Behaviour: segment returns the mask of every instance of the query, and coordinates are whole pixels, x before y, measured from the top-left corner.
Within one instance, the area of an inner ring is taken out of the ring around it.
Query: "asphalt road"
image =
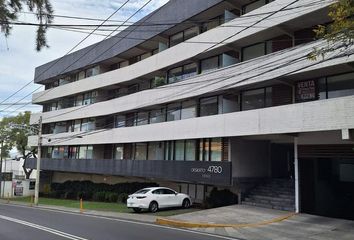
[[[63,240],[67,239],[76,240],[158,240],[210,240],[233,239],[231,238],[219,236],[182,229],[161,226],[153,224],[114,218],[84,215],[79,213],[73,213],[22,206],[11,205],[7,204],[0,204],[0,239],[3,240]]]

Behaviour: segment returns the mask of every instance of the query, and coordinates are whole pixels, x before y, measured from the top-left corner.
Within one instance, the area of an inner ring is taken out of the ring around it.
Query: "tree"
[[[26,5],[30,11],[36,14],[36,17],[39,23],[37,31],[36,40],[36,50],[39,51],[44,47],[48,47],[46,38],[47,24],[52,23],[53,17],[53,11],[51,3],[47,0],[0,0],[0,30],[4,33],[6,37],[10,35],[12,27],[11,26],[11,21],[15,21],[18,19],[18,15]]]
[[[316,59],[317,56],[323,56],[328,53],[333,51],[338,48],[337,42],[345,49],[349,49],[354,43],[354,0],[339,0],[330,6],[328,15],[332,21],[326,25],[319,25],[314,31],[317,38],[324,39],[328,42],[326,47],[314,49],[313,53],[310,54],[310,58]]]
[[[28,157],[35,156],[35,149],[31,149],[27,146],[28,142],[28,137],[30,134],[29,130],[15,128],[11,129],[9,128],[10,124],[17,124],[25,126],[29,126],[29,122],[31,113],[27,111],[25,113],[20,113],[16,116],[4,118],[0,121],[0,140],[3,144],[4,153],[3,157],[8,157],[8,152],[15,146],[18,151],[25,162],[24,161],[23,169],[25,173],[27,180],[32,172],[32,170],[25,169],[25,163]]]

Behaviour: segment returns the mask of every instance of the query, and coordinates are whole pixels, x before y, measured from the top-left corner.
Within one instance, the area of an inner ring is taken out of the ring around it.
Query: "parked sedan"
[[[132,208],[135,212],[139,212],[143,209],[147,209],[151,212],[155,212],[159,209],[173,207],[178,207],[189,208],[191,205],[191,198],[187,195],[182,193],[178,193],[171,189],[162,187],[154,187],[150,188],[145,188],[138,191],[128,197],[127,202],[127,207]]]

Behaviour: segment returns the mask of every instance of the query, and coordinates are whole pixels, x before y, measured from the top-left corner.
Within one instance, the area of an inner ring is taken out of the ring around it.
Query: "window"
[[[184,140],[178,140],[180,141],[175,141],[175,149],[174,160],[180,161],[182,160],[183,162],[184,158]]]
[[[166,80],[165,77],[159,76],[156,77],[152,79],[151,80],[151,88],[153,88],[161,86],[165,84],[166,84]]]
[[[180,33],[175,34],[170,37],[170,41],[169,46],[172,47],[182,42],[183,42],[184,38],[184,33],[182,32],[178,32]]]
[[[135,160],[147,160],[147,144],[145,143],[136,143],[135,146]]]
[[[263,108],[265,105],[264,90],[263,88],[261,89],[251,90],[243,92],[242,95],[242,110],[250,110],[254,109]]]
[[[74,132],[78,132],[81,131],[81,120],[75,120],[74,125],[74,129],[73,130]]]
[[[242,49],[242,61],[245,61],[262,56],[266,54],[266,48],[265,43],[258,43],[260,44],[251,45],[253,46],[246,47]]]
[[[148,145],[148,160],[164,160],[164,146],[163,142],[150,142]]]
[[[182,80],[193,76],[197,74],[197,64],[193,63],[179,67],[175,68],[174,68],[168,71],[168,83],[172,83],[177,82]]]
[[[184,119],[193,118],[197,116],[197,104],[195,100],[188,100],[190,101],[186,101],[182,102],[181,119]]]
[[[170,195],[174,194],[173,195],[177,194],[175,192],[169,189],[160,189],[162,190],[162,194]]]
[[[202,161],[221,161],[222,159],[222,139],[220,138],[213,138],[209,139],[202,139],[200,140],[199,149],[199,160]]]
[[[78,147],[79,149],[78,154],[79,154],[78,158],[81,159],[92,159],[93,157],[93,146],[80,146]]]
[[[136,113],[128,113],[130,114],[126,114],[125,125],[127,127],[135,126],[136,124]]]
[[[180,120],[181,118],[181,108],[179,103],[172,103],[174,104],[169,104],[167,107],[167,121],[171,121]]]
[[[119,115],[114,118],[116,119],[115,122],[116,128],[126,127],[124,126],[126,126],[125,117],[124,115]]]
[[[174,158],[174,141],[167,141],[169,142],[165,142],[165,160],[173,160]]]
[[[212,19],[202,24],[201,31],[201,32],[205,32],[218,26],[222,24],[223,22],[224,24],[224,18],[223,16],[219,16],[217,17]]]
[[[153,123],[157,123],[164,122],[166,117],[165,109],[161,109],[159,110],[154,110],[150,111],[150,124]]]
[[[240,106],[239,105],[239,96],[235,94],[227,94],[222,96],[222,113],[229,113],[239,111]]]
[[[128,87],[128,92],[127,90],[128,94],[132,94],[138,92],[139,90],[139,85],[137,84],[133,84],[135,85],[132,85]]]
[[[74,146],[69,146],[69,149],[68,158],[73,159],[79,158],[78,157],[78,148],[80,147]]]
[[[348,74],[344,74],[336,76],[328,77],[327,78],[327,84],[328,98],[333,98],[347,96],[354,95],[354,73],[350,73]]]
[[[217,56],[202,60],[201,59],[200,67],[201,65],[201,69],[200,72],[203,73],[211,71],[217,69],[222,65],[221,62],[220,56]]]
[[[196,140],[186,140],[185,143],[185,160],[188,161],[195,161],[196,159]]]
[[[124,158],[124,149],[123,145],[116,145],[115,148],[114,155],[114,159],[119,160],[123,160]]]
[[[173,69],[172,69],[168,71],[168,83],[172,83],[177,82],[183,79],[183,69],[182,67],[178,67]]]
[[[210,161],[221,161],[222,159],[222,142],[221,138],[212,138],[210,142]]]
[[[94,118],[90,118],[88,119],[83,119],[81,125],[81,131],[91,131],[95,130],[95,122],[96,122]]]
[[[149,113],[147,112],[139,112],[137,115],[137,120],[136,124],[137,126],[141,125],[145,125],[148,124],[149,117]]]
[[[253,2],[244,6],[243,9],[243,14],[244,14],[248,13],[265,5],[275,0],[257,0]]]
[[[184,41],[185,41],[193,37],[198,35],[199,33],[199,28],[197,27],[192,27],[184,31]]]
[[[216,95],[215,97],[211,97],[205,98],[200,99],[200,116],[207,116],[214,115],[218,114],[218,98]]]
[[[77,97],[76,95],[75,106],[79,106],[83,105],[83,95],[78,95]]]

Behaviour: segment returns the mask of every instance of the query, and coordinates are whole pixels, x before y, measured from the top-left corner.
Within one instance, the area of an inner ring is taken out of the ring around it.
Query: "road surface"
[[[161,226],[149,223],[113,218],[87,215],[75,213],[44,209],[32,207],[4,204],[0,204],[0,240],[28,240],[32,239],[41,240],[118,240],[180,240],[230,240],[234,238],[225,237],[183,229],[174,228]]]

